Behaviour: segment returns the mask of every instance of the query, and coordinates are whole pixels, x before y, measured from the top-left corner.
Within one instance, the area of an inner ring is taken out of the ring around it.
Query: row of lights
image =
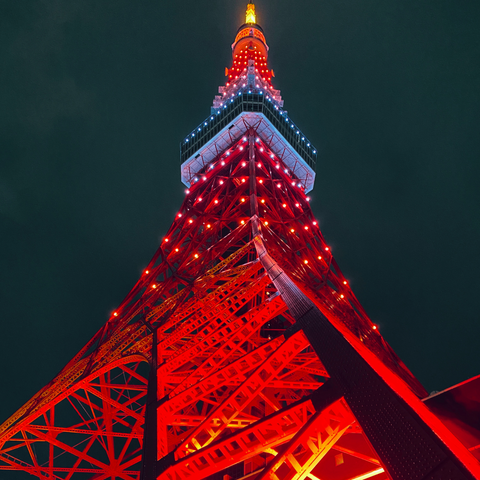
[[[291,128],[295,129],[296,128],[293,122],[285,115],[285,121],[289,124]],[[298,141],[302,140],[302,142],[306,141],[305,137],[302,135],[300,138],[300,131],[298,128],[296,131],[296,135],[299,135]],[[306,146],[309,148],[313,148],[312,153],[315,154],[317,153],[317,150],[312,147],[309,141],[307,141]],[[208,124],[205,120],[201,129],[199,126],[196,131],[200,133],[203,127],[207,127]],[[284,111],[280,111],[277,105],[275,110],[279,110],[280,115],[284,115],[287,113]],[[185,143],[189,142],[190,138],[186,136]],[[210,122],[214,120],[215,116],[210,116]],[[223,105],[223,103],[219,104],[225,108],[227,108],[227,105]],[[194,131],[190,136],[195,137]],[[241,95],[242,91],[238,91],[238,95]],[[267,96],[268,101],[271,101],[271,98]],[[263,94],[263,91],[260,91],[260,94]],[[243,84],[244,88],[247,84]],[[233,103],[233,99],[229,102]],[[218,114],[220,113],[220,109],[217,113]],[[252,93],[250,90],[248,93]]]

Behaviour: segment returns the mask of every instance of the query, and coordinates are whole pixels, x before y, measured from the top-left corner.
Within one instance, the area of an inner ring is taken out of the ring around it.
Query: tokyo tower
[[[273,88],[265,34],[257,22],[255,4],[247,4],[245,23],[239,28],[232,47],[232,63],[207,118],[180,142],[181,178],[187,188],[185,199],[159,248],[134,287],[105,324],[51,382],[0,426],[0,471],[17,471],[20,479],[32,475],[44,480],[96,479],[157,480],[465,480],[480,479],[480,376],[431,397],[389,346],[362,308],[334,259],[309,206],[308,194],[314,187],[317,151],[284,109],[280,91]]]

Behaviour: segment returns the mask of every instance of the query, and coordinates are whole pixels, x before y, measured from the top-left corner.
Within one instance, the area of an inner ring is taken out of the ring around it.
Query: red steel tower
[[[310,208],[307,194],[314,186],[317,151],[285,111],[279,91],[272,86],[273,71],[268,66],[268,48],[262,28],[256,23],[255,6],[248,4],[245,24],[240,27],[233,44],[233,64],[226,72],[228,80],[215,97],[210,116],[181,142],[181,177],[187,187],[185,200],[167,234],[140,279],[106,324],[48,385],[0,426],[0,470],[17,470],[45,479],[248,480],[415,480],[480,479],[480,377],[431,397],[391,349],[358,302],[326,244]]]

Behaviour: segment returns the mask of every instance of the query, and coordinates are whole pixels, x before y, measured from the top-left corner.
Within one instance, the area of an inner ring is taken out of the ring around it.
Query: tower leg
[[[146,405],[145,418],[142,461],[141,480],[156,480],[157,446],[157,357],[157,334],[154,330],[152,337],[152,356],[151,367],[148,382],[147,401]]]
[[[329,321],[268,254],[261,239],[258,236],[255,240],[259,257],[296,321],[297,328],[303,331],[332,378],[340,383],[347,403],[379,457],[385,469],[393,480],[471,480],[479,477],[468,469],[411,406],[393,390]]]

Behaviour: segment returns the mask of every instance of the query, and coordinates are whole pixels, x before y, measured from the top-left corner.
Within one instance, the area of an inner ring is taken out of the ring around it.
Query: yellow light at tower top
[[[255,10],[255,6],[253,3],[249,3],[247,6],[246,15],[246,23],[249,24],[256,24],[256,17]]]

